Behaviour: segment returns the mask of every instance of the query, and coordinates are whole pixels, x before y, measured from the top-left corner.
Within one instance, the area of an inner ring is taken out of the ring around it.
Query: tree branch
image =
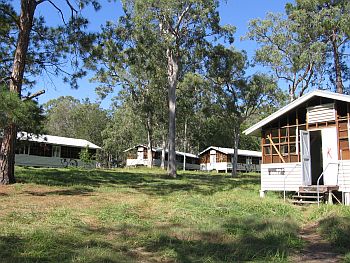
[[[62,20],[65,25],[67,25],[65,19],[64,20],[64,15],[61,9],[54,3],[50,0],[47,1],[60,13]]]
[[[42,91],[39,91],[35,93],[22,98],[22,101],[27,101],[39,96],[45,93],[45,90],[40,90]]]
[[[70,2],[69,0],[66,0],[66,2],[70,8],[71,10],[71,17],[74,18],[74,14],[77,14],[78,12],[73,6]]]

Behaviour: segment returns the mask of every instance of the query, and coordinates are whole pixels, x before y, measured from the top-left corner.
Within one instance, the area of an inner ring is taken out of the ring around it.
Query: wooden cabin
[[[136,146],[123,151],[127,153],[126,165],[127,167],[138,166],[147,166],[149,162],[147,152],[147,146],[141,145]],[[185,163],[186,170],[199,170],[199,157],[193,154],[176,151],[176,164],[178,169],[183,169],[184,157],[185,155],[186,159],[186,165]],[[153,162],[153,166],[161,167],[161,162],[162,148],[156,147],[152,149]],[[168,154],[166,150],[165,157],[165,166],[167,166]]]
[[[28,134],[24,132],[20,132],[17,137],[18,138],[15,155],[15,164],[21,166],[46,167],[53,167],[84,166],[83,162],[78,158],[81,151],[88,147],[91,155],[96,155],[96,151],[102,148],[86,140],[71,138],[48,135],[36,135]],[[95,166],[95,161],[92,162],[93,166]],[[0,142],[1,144],[1,137]]]
[[[199,153],[200,161],[200,170],[205,171],[210,171],[225,172],[232,171],[232,160],[234,152],[234,149],[230,148],[227,148],[211,146]],[[256,172],[260,171],[261,157],[261,152],[256,151],[242,150],[238,149],[238,158],[237,169],[238,171],[249,172],[253,171]]]
[[[305,187],[320,186],[339,191],[342,195],[344,204],[350,204],[350,153],[349,149],[350,117],[350,96],[326,91],[317,90],[301,97],[244,131],[248,135],[261,136],[262,157],[261,174],[261,196],[264,196],[265,191],[293,191],[298,192]]]

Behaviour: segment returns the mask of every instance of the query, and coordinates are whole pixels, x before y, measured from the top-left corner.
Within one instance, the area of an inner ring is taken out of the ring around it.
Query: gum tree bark
[[[21,92],[27,53],[30,39],[30,34],[32,27],[34,14],[37,4],[36,0],[23,0],[21,3],[21,11],[19,19],[19,29],[17,45],[15,50],[13,66],[11,76],[9,83],[9,91],[17,93],[20,98],[21,96]],[[10,123],[4,130],[3,142],[2,142],[0,150],[0,184],[6,184],[15,183],[14,169],[15,157],[15,149],[17,133],[17,129],[15,123]]]
[[[236,177],[237,176],[237,172],[238,154],[238,148],[240,137],[240,129],[239,129],[241,124],[235,124],[234,129],[234,153],[232,157],[232,170],[231,175],[232,177]]]
[[[340,57],[337,44],[337,34],[334,29],[331,37],[331,41],[333,50],[334,61],[336,78],[336,92],[342,94],[343,92],[342,72],[342,70],[340,61]]]
[[[178,60],[176,56],[172,50],[168,47],[166,54],[167,54],[168,68],[168,79],[169,85],[168,90],[169,112],[169,144],[168,173],[170,177],[176,178],[176,162],[175,141],[176,119],[176,89],[178,78]]]
[[[151,113],[148,113],[146,127],[147,125],[147,136],[148,140],[147,151],[147,156],[148,162],[147,166],[150,168],[154,167],[153,166],[153,159],[152,150],[153,146],[152,139],[153,136],[151,135],[153,134],[152,129],[152,118]]]

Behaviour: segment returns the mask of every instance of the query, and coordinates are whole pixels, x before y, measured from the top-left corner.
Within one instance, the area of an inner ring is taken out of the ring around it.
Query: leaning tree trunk
[[[336,77],[336,92],[342,94],[343,92],[343,91],[342,72],[340,60],[339,55],[340,57],[337,45],[337,37],[336,32],[333,32],[332,39],[331,39],[333,51],[334,60]]]
[[[231,175],[232,177],[236,177],[237,175],[237,170],[238,152],[238,148],[240,137],[240,126],[239,124],[235,124],[234,129],[234,153],[232,159],[232,170]]]
[[[146,123],[147,131],[148,144],[147,149],[147,156],[148,162],[147,166],[150,168],[154,167],[153,166],[153,162],[152,147],[153,147],[152,142],[152,125],[151,121],[152,117],[150,113],[148,113],[147,120],[147,125]]]
[[[168,169],[168,173],[170,177],[176,178],[176,160],[175,143],[175,139],[176,119],[175,121],[176,113],[176,90],[178,75],[178,61],[173,51],[169,48],[167,49],[168,71],[168,91],[169,113],[169,133],[168,138],[169,150]]]
[[[13,66],[11,76],[9,83],[9,91],[17,93],[20,98],[21,96],[21,91],[27,54],[30,38],[30,32],[32,28],[34,14],[37,2],[34,0],[21,0],[21,12],[19,20],[19,30],[17,44],[14,56]],[[17,129],[15,123],[9,123],[6,128],[5,126],[3,140],[0,150],[0,184],[7,184],[15,182],[14,170],[15,156],[15,148],[17,133]]]

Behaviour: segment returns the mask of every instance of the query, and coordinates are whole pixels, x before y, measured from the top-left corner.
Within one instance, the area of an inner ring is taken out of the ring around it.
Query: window
[[[39,156],[50,157],[52,156],[52,145],[51,145],[44,143],[40,143],[34,142],[30,144],[30,150],[29,155]]]
[[[53,146],[52,147],[52,157],[60,157],[61,153],[61,146],[55,145]]]
[[[81,151],[81,148],[72,147],[66,146],[61,146],[61,158],[78,159],[79,159],[79,155]]]
[[[27,142],[21,142],[21,141],[17,143],[16,149],[15,153],[18,154],[29,154],[29,143]]]

